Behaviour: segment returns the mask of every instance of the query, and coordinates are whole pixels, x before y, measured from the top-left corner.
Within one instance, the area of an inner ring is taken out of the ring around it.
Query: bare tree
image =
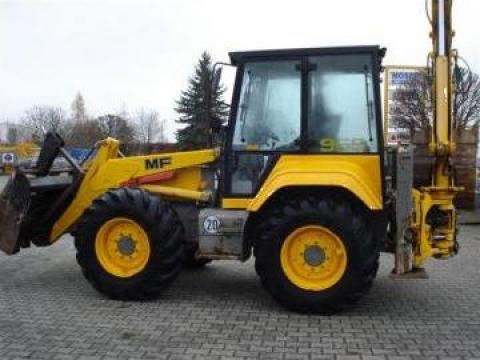
[[[24,124],[16,122],[6,122],[5,124],[7,129],[6,132],[5,141],[10,144],[18,144],[24,142],[28,142],[32,140],[32,136],[33,132],[31,128]]]
[[[81,122],[71,122],[69,128],[68,134],[66,137],[66,141],[69,146],[74,147],[86,147],[90,148],[97,142],[103,138],[103,134],[99,122],[95,119],[87,119]]]
[[[23,126],[29,128],[32,133],[32,138],[37,141],[43,138],[43,131],[56,131],[63,135],[66,130],[66,121],[67,117],[65,112],[62,108],[49,106],[34,106],[27,110],[23,119]]]
[[[396,127],[409,129],[411,135],[417,130],[427,128],[431,122],[431,93],[429,81],[426,76],[419,76],[407,82],[392,94],[391,121],[392,125]]]
[[[147,144],[155,142],[165,142],[165,129],[164,125],[165,121],[159,119],[159,114],[154,110],[148,110],[141,108],[136,112],[135,119],[135,123],[137,130],[138,137],[140,142]]]
[[[71,105],[72,121],[75,123],[79,123],[84,122],[88,119],[86,111],[84,98],[80,92],[78,92],[74,100]]]
[[[394,92],[392,100],[392,111],[391,122],[396,127],[409,129],[412,137],[415,131],[428,128],[432,123],[432,104],[431,77],[425,73],[425,76],[419,76],[412,80],[407,82],[401,87]],[[480,79],[478,75],[464,68],[459,68],[455,75],[456,80],[454,98],[453,110],[454,126],[457,128],[469,128],[480,124]]]
[[[102,138],[110,136],[115,138],[124,143],[129,143],[135,141],[135,130],[131,123],[125,118],[119,115],[108,114],[99,117],[95,120],[99,123],[98,124]]]
[[[463,128],[470,128],[476,126],[480,123],[480,78],[478,74],[472,72],[462,67],[456,75],[457,80],[456,85],[454,108],[453,110],[456,123],[456,127]]]
[[[7,143],[12,144],[16,144],[18,141],[18,128],[15,126],[9,126],[7,130],[7,136],[6,134]]]

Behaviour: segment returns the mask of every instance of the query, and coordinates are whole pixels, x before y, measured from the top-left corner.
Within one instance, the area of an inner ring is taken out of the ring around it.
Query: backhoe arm
[[[414,190],[415,211],[412,227],[414,238],[414,267],[420,268],[425,260],[432,256],[439,258],[447,258],[455,254],[457,250],[456,235],[456,210],[453,202],[455,195],[460,189],[455,186],[451,160],[455,150],[455,144],[453,138],[453,114],[452,110],[453,94],[452,68],[456,57],[456,51],[451,49],[452,39],[454,35],[451,22],[452,16],[452,0],[431,0],[431,8],[432,12],[431,21],[432,29],[431,34],[433,49],[429,57],[432,63],[432,99],[433,119],[429,149],[434,157],[434,164],[431,185]]]

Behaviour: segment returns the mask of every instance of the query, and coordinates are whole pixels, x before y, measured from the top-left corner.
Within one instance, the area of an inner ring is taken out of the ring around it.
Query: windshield
[[[244,70],[241,94],[237,114],[233,144],[236,150],[263,150],[294,149],[299,147],[298,139],[300,135],[301,83],[301,73],[297,69],[300,61],[278,61],[273,63],[269,62],[250,63],[245,65]]]
[[[243,67],[243,75],[233,138],[233,151],[295,151],[300,149],[314,153],[367,153],[378,152],[375,99],[372,54],[341,54],[304,57],[294,60],[261,61],[245,63]],[[306,82],[305,98],[302,102],[302,81]],[[302,113],[305,120],[302,125]]]

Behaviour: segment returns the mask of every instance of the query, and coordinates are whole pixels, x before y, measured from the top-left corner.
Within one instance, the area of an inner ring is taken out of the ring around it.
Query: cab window
[[[233,150],[291,150],[298,149],[300,145],[301,83],[301,73],[298,69],[301,61],[277,61],[273,62],[257,62],[245,64],[240,98],[237,112],[233,142]]]
[[[320,56],[309,58],[308,91],[308,148],[309,152],[362,153],[378,152],[375,112],[375,98],[373,81],[372,58],[369,54]]]

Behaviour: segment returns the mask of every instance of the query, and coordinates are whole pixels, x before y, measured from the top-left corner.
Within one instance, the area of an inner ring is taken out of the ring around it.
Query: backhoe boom
[[[456,57],[456,51],[451,48],[452,40],[454,33],[451,26],[452,8],[452,0],[431,0],[431,7],[432,12],[431,23],[432,29],[431,34],[433,49],[429,56],[432,63],[432,104],[433,114],[430,143],[429,148],[434,157],[434,164],[431,185],[414,190],[415,211],[412,226],[414,237],[415,252],[414,267],[419,268],[427,258],[434,256],[438,258],[447,258],[455,254],[458,249],[456,241],[456,210],[453,203],[456,194],[460,189],[455,186],[451,160],[455,150],[455,145],[453,137],[453,116],[452,109],[453,89],[452,70]]]

